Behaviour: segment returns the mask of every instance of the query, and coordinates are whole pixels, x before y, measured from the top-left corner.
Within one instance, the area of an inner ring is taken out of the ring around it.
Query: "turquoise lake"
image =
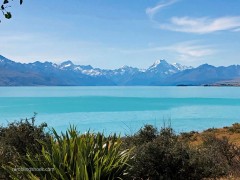
[[[164,124],[170,124],[178,132],[196,130],[200,131],[208,128],[228,126],[236,122],[240,122],[240,88],[236,87],[0,87],[0,124],[5,125],[9,122],[23,118],[31,118],[36,111],[37,115],[36,123],[47,122],[49,127],[54,127],[58,132],[66,130],[70,124],[76,125],[79,131],[84,132],[88,130],[104,132],[107,134],[111,133],[132,134],[145,124],[153,124],[160,128]]]

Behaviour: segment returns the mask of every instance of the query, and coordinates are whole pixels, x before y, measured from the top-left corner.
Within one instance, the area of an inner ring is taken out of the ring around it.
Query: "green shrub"
[[[182,168],[184,159],[189,159],[189,153],[186,151],[189,150],[177,141],[177,136],[173,132],[171,128],[163,128],[158,136],[153,141],[143,144],[136,148],[135,157],[132,162],[132,167],[130,171],[130,178],[135,179],[174,179],[179,178],[178,173],[181,170],[178,168]]]
[[[229,126],[228,131],[234,133],[240,133],[240,123],[234,123],[230,128]]]
[[[136,146],[149,142],[153,141],[158,135],[158,131],[157,128],[156,128],[151,125],[146,125],[142,128],[136,133],[132,136],[127,136],[123,138],[123,148],[126,148]]]
[[[212,153],[212,157],[213,156],[215,161],[217,162],[219,166],[228,170],[228,173],[240,175],[239,168],[240,170],[240,148],[234,144],[228,141],[230,140],[226,137],[218,138],[216,136],[212,135],[208,135],[203,137],[203,148],[207,150],[208,152]]]
[[[96,134],[91,134],[89,131],[85,134],[81,135],[77,132],[75,127],[71,127],[66,133],[59,136],[54,129],[53,131],[54,135],[50,143],[41,142],[43,146],[41,153],[34,156],[29,153],[24,161],[25,162],[24,167],[29,168],[53,168],[52,171],[39,172],[35,171],[27,172],[18,172],[12,171],[13,166],[8,167],[6,168],[11,175],[12,178],[41,179],[60,179],[64,180],[73,179],[86,180],[115,179],[123,177],[126,170],[128,166],[127,162],[130,154],[128,150],[121,151],[121,142],[120,138],[115,135],[107,137],[100,133]]]
[[[194,140],[192,141],[196,140],[196,136],[195,138],[194,135],[197,134],[199,133],[195,131],[190,131],[192,132],[184,132],[180,133],[181,140],[182,139],[187,141],[191,140],[189,141]]]
[[[129,172],[129,179],[175,179],[179,180],[192,179],[215,178],[220,177],[227,174],[228,170],[225,163],[221,163],[220,159],[216,159],[214,151],[210,151],[206,146],[198,148],[194,148],[188,145],[187,141],[182,141],[179,136],[174,133],[173,129],[169,127],[166,127],[161,129],[158,135],[151,141],[146,142],[140,139],[141,144],[136,144],[134,153],[134,157],[131,162],[132,167]],[[139,138],[138,133],[135,137]],[[141,137],[144,139],[146,137]]]
[[[210,128],[204,131],[205,132],[213,133],[217,131],[217,129],[213,127],[214,128]]]
[[[16,164],[20,164],[21,156],[25,156],[27,151],[32,154],[36,154],[41,152],[42,147],[40,143],[37,141],[40,140],[46,142],[50,142],[50,135],[44,131],[47,126],[46,122],[40,125],[39,126],[35,125],[35,114],[32,118],[18,121],[18,122],[9,123],[6,127],[1,126],[0,129],[0,178],[4,177],[4,179],[8,179],[8,174],[7,172],[3,170],[2,166],[9,163],[10,162]]]

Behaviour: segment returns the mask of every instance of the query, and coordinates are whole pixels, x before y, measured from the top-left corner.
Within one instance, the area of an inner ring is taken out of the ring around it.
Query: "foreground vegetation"
[[[35,117],[32,118],[11,123],[6,127],[0,127],[0,178],[7,179],[81,179],[85,180],[114,179],[179,179],[212,179],[228,177],[235,179],[240,178],[240,124],[234,124],[233,126],[220,129],[211,128],[201,133],[195,132],[176,134],[171,127],[165,127],[158,129],[150,125],[146,125],[142,128],[134,135],[121,138],[115,135],[105,136],[100,133],[90,133],[80,134],[73,125],[66,133],[58,134],[54,129],[50,132],[46,131],[47,124],[35,125]]]

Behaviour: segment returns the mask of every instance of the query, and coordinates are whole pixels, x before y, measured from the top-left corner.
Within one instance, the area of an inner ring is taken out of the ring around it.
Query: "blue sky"
[[[240,0],[234,0],[130,0],[94,0],[90,1],[80,0],[53,0],[49,1],[45,0],[33,0],[29,1],[25,0],[23,6],[18,6],[19,2],[13,2],[11,10],[14,17],[10,20],[2,19],[0,26],[0,54],[19,62],[48,61],[59,63],[66,60],[71,60],[77,64],[90,64],[95,67],[106,68],[116,68],[124,65],[128,65],[141,68],[145,68],[151,65],[156,59],[165,59],[171,63],[176,62],[187,65],[196,66],[206,63],[218,66],[223,65],[240,64]]]

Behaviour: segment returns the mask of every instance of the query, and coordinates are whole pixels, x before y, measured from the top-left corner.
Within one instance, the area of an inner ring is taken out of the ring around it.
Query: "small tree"
[[[131,145],[135,145],[134,157],[131,161],[131,168],[129,172],[129,179],[177,179],[179,180],[194,179],[198,180],[206,178],[217,178],[228,174],[228,167],[225,166],[226,162],[221,162],[221,159],[215,157],[218,153],[212,148],[212,144],[207,148],[206,146],[200,147],[195,148],[190,146],[187,141],[182,141],[179,135],[175,134],[175,133],[171,127],[166,127],[162,128],[158,134],[154,133],[158,131],[151,126],[147,125],[131,138],[126,141],[133,141],[133,143],[127,143]]]
[[[17,165],[21,164],[20,159],[25,156],[27,152],[31,154],[37,154],[41,152],[42,147],[40,143],[39,144],[39,140],[49,143],[50,141],[50,137],[49,133],[45,132],[45,129],[47,126],[46,122],[40,125],[39,126],[35,125],[35,114],[32,118],[28,119],[21,120],[17,122],[10,123],[5,127],[1,126],[0,129],[0,180],[2,175],[6,176],[3,178],[7,179],[8,175],[8,173],[2,169],[3,164],[7,164],[10,162],[16,165]]]
[[[2,4],[0,4],[1,6],[0,5],[0,10],[6,19],[8,19],[12,18],[12,15],[10,11],[8,11],[8,8],[12,6],[8,5],[10,4],[11,0],[3,0]],[[23,2],[23,0],[20,0],[20,6]]]

